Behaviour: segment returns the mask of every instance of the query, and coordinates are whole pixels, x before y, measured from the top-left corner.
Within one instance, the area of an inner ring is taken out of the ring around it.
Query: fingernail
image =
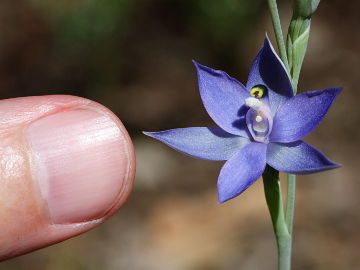
[[[126,141],[120,129],[110,116],[90,109],[83,108],[62,112],[40,119],[30,125],[26,131],[26,135],[32,155],[34,177],[38,180],[41,193],[49,211],[49,215],[53,223],[58,224],[88,221],[103,217],[111,208],[117,200],[122,188],[127,173],[128,159]]]

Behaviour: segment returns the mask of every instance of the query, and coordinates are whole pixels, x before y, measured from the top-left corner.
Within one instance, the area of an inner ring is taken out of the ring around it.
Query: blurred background
[[[195,72],[191,58],[211,67],[223,70],[245,83],[251,62],[262,44],[266,31],[275,43],[265,0],[46,0],[1,0],[0,7],[0,99],[32,95],[66,94],[82,96],[100,102],[115,112],[127,127],[136,148],[138,166],[135,186],[132,195],[122,210],[102,226],[86,234],[59,244],[0,264],[0,269],[73,270],[87,269],[132,270],[193,270],[276,269],[276,246],[264,197],[262,184],[260,180],[241,196],[223,205],[217,205],[216,182],[222,163],[197,160],[184,156],[141,134],[142,130],[154,131],[180,127],[213,125],[200,100]],[[313,20],[311,38],[300,82],[300,91],[340,86],[345,88],[323,123],[306,140],[325,152],[332,159],[344,165],[341,169],[298,178],[298,192],[294,234],[293,269],[360,269],[359,251],[360,245],[360,183],[359,178],[360,110],[359,68],[360,64],[359,1],[326,0],[322,2]],[[290,0],[279,1],[284,26],[288,25],[291,14]]]

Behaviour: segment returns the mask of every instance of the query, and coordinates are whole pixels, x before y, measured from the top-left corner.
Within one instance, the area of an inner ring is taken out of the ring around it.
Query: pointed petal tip
[[[335,100],[341,92],[343,89],[343,87],[334,87],[336,88],[332,88],[332,90],[334,93],[334,98],[333,103]]]
[[[213,74],[219,72],[218,70],[213,69],[201,64],[198,62],[194,60],[192,60],[193,63],[198,73],[199,76],[200,74],[199,75],[200,71],[202,74],[205,70],[205,72],[210,72],[208,73]]]
[[[328,164],[328,168],[329,170],[339,168],[343,166],[343,165],[338,163],[332,162],[330,159],[329,161],[333,164],[329,165]]]
[[[209,75],[209,74],[213,76],[215,75],[216,77],[221,76],[226,76],[227,79],[233,80],[240,84],[237,80],[233,78],[223,71],[221,70],[211,68],[198,62],[194,60],[192,60],[193,64],[194,64],[197,71],[199,80],[200,80],[202,74],[203,75]]]
[[[218,203],[221,204],[222,204],[234,198],[239,195],[240,195],[235,192],[228,190],[230,189],[225,187],[227,186],[220,184],[220,183],[219,179],[217,184],[218,198]]]
[[[264,42],[264,46],[265,44],[269,46],[270,44],[271,46],[271,42],[268,36],[267,31],[265,34]]]
[[[277,56],[277,54],[273,46],[267,33],[265,33],[265,36],[263,44],[262,49],[270,49],[272,52],[273,53]]]
[[[336,96],[342,91],[344,87],[335,87],[331,88],[326,88],[321,90],[313,91],[308,91],[311,93],[315,93],[319,91],[323,91],[334,92],[335,96]]]
[[[338,95],[341,91],[342,91],[344,87],[340,86],[342,87],[338,87],[334,88],[334,89]]]
[[[142,131],[142,132],[144,135],[152,137],[152,135],[151,135],[153,132]]]
[[[219,190],[218,195],[218,204],[223,204],[228,201],[234,198],[235,197],[237,196],[230,196],[226,194],[222,194]]]
[[[196,61],[197,60],[192,59],[192,63],[193,63],[197,71],[199,71],[199,69],[203,69],[208,70],[209,68],[203,65]]]
[[[239,196],[250,187],[250,185],[244,189],[240,192],[236,192],[236,193],[233,192],[229,193],[228,190],[222,190],[218,185],[218,202],[219,204],[223,204]]]
[[[218,204],[223,204],[225,201],[219,198],[219,195],[218,197]]]
[[[199,73],[201,69],[205,69],[208,67],[201,65],[203,64],[198,63],[196,60],[192,59],[192,63],[193,63],[198,74],[199,77]]]
[[[247,187],[240,192],[228,192],[230,191],[226,189],[222,189],[218,184],[218,203],[221,204],[222,204],[229,201],[229,200],[233,199],[238,196],[242,194],[248,187]]]
[[[218,204],[222,204],[226,202],[228,200],[223,200],[219,198],[218,199]]]
[[[341,165],[343,164],[339,164],[334,162],[329,159],[328,160],[329,164],[324,166],[318,171],[314,173],[320,172],[336,169],[343,166]],[[301,174],[310,174],[313,172],[305,171],[305,172]]]
[[[320,91],[327,92],[332,94],[334,98],[333,101],[333,103],[343,89],[343,87],[335,87],[333,88],[326,88],[322,90],[317,90]],[[310,91],[310,93],[315,93],[318,91]]]
[[[325,166],[316,170],[312,170],[304,169],[303,171],[293,172],[287,172],[290,173],[298,175],[306,175],[311,174],[318,173],[322,172],[336,169],[343,166],[342,165],[342,164],[333,163]]]
[[[158,139],[156,135],[162,132],[154,132],[142,131],[143,134],[149,137],[156,139]]]

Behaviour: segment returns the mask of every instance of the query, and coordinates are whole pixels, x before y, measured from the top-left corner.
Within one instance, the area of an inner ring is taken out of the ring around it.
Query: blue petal
[[[250,141],[248,139],[230,134],[217,127],[193,127],[189,128],[184,128],[174,129],[157,132],[144,132],[144,134],[156,139],[166,144],[176,150],[193,157],[208,160],[227,160],[238,151],[244,145]]]
[[[340,165],[335,163],[328,159],[325,155],[315,148],[308,144],[302,141],[296,141],[298,142],[286,143],[288,144],[280,143],[269,143],[267,151],[267,163],[272,167],[280,171],[288,173],[297,174],[308,174],[322,171],[336,168],[342,165]]]
[[[261,176],[265,168],[266,162],[266,149],[267,145],[262,143],[252,142],[239,149],[241,150],[228,160],[224,165],[221,170],[218,181],[218,199],[220,203],[222,203],[235,197],[242,193],[244,191]]]
[[[288,100],[278,111],[274,118],[272,132],[270,135],[270,141],[275,142],[291,142],[296,141],[302,138],[312,131],[322,120],[335,99],[340,92],[342,88],[329,88],[322,90],[302,93]]]
[[[248,108],[244,104],[246,98],[250,96],[250,95],[244,86],[239,82],[224,72],[219,70],[215,70],[193,61],[196,67],[198,75],[198,80],[201,97],[204,105],[210,117],[214,120],[216,124],[229,133],[245,137],[249,137],[249,135],[245,124],[245,120],[244,116]]]
[[[281,60],[277,55],[272,46],[268,38],[266,36],[263,46],[254,60],[252,65],[246,86],[247,89],[250,90],[257,85],[263,85],[268,88],[268,97],[271,109],[273,113],[284,103],[285,103],[288,98],[294,96],[290,78]]]

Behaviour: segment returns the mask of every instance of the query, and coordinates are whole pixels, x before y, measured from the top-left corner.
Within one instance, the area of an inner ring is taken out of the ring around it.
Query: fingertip
[[[9,109],[17,113],[8,112],[7,116],[8,120],[6,125],[0,126],[0,131],[12,123],[11,136],[15,140],[1,140],[0,145],[0,152],[5,148],[16,148],[23,149],[22,155],[24,162],[18,165],[23,173],[19,173],[6,189],[0,187],[0,196],[15,204],[2,206],[12,211],[0,211],[1,218],[10,221],[6,223],[0,223],[0,237],[7,248],[5,252],[0,252],[0,258],[6,258],[14,256],[61,241],[82,233],[100,224],[120,209],[130,194],[133,184],[135,169],[135,156],[132,142],[123,124],[111,111],[98,103],[77,97],[65,96],[51,96],[47,97],[32,97],[6,101]],[[21,191],[12,192],[20,184],[29,186]],[[6,168],[2,168],[1,180],[6,182]],[[31,112],[31,117],[26,113],[26,109]],[[22,240],[12,239],[15,235]],[[46,107],[46,110],[33,109]],[[17,108],[17,104],[21,104],[22,108]],[[24,213],[19,217],[18,212]],[[10,224],[17,225],[10,228]],[[23,202],[18,202],[21,197]]]

